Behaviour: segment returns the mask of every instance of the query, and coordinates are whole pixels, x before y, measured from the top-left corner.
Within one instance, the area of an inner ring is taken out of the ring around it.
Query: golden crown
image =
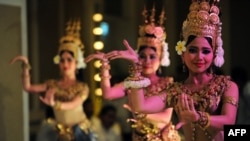
[[[184,42],[185,43],[190,35],[206,37],[210,37],[212,39],[212,43],[213,49],[215,52],[215,57],[214,62],[215,66],[221,67],[223,65],[224,61],[224,51],[222,47],[223,43],[222,39],[221,38],[221,30],[222,30],[221,26],[222,24],[220,20],[219,13],[220,15],[220,10],[218,6],[219,0],[192,0],[192,2],[189,8],[189,12],[186,19],[183,23],[182,30],[182,35]],[[179,55],[183,51],[185,51],[185,47],[181,47],[181,42],[178,42],[176,49]]]
[[[59,42],[60,44],[59,49],[59,53],[62,50],[69,50],[73,52],[76,59],[78,56],[76,55],[78,55],[77,51],[79,47],[82,51],[84,48],[84,46],[80,38],[80,32],[81,28],[80,21],[79,19],[75,20],[71,20],[67,22],[67,26],[65,30],[67,34],[62,37],[61,38]]]
[[[189,15],[188,13],[187,18],[183,23],[182,32],[184,40],[185,41],[187,41],[188,36],[192,35],[197,36],[209,37],[212,38],[213,42],[213,47],[216,47],[216,38],[219,36],[220,32],[218,32],[219,28],[220,28],[221,24],[219,16],[220,11],[218,7],[217,6],[218,0],[208,0],[192,0],[192,2],[189,8]]]
[[[163,8],[156,22],[156,10],[154,5],[149,13],[145,6],[142,14],[144,20],[144,24],[139,26],[139,35],[137,43],[137,49],[138,51],[141,46],[148,46],[155,47],[157,52],[162,58],[162,66],[167,66],[170,64],[169,57],[168,48],[168,44],[165,42],[167,35],[163,26],[163,24],[166,18],[165,15],[164,9]]]
[[[84,64],[84,60],[83,56],[84,52],[83,53],[84,46],[81,40],[80,36],[81,24],[79,19],[75,19],[77,20],[69,20],[67,23],[67,27],[65,28],[66,34],[67,35],[62,36],[59,41],[60,45],[59,44],[58,54],[62,51],[65,50],[69,51],[73,53],[74,57],[78,62],[78,68],[82,68],[86,66],[85,62]],[[59,62],[59,55],[57,55],[54,59],[54,61],[57,65]]]

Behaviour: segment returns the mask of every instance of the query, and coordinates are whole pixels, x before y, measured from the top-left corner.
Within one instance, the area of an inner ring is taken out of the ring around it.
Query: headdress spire
[[[72,19],[67,22],[67,25],[65,29],[66,35],[62,36],[59,41],[60,45],[59,44],[58,55],[55,56],[54,61],[57,65],[59,63],[60,55],[59,57],[60,52],[64,50],[69,51],[73,53],[74,57],[77,61],[77,68],[85,68],[86,66],[85,62],[84,64],[84,60],[83,56],[84,52],[83,53],[84,46],[81,40],[80,35],[81,26],[80,19],[76,19],[72,20]]]
[[[157,19],[156,16],[156,11],[155,4],[153,4],[152,8],[149,13],[145,5],[144,8],[142,12],[143,20],[144,23],[143,24],[139,26],[139,35],[137,45],[137,49],[138,51],[141,46],[146,46],[155,47],[157,52],[161,57],[161,65],[164,66],[169,66],[170,64],[169,54],[168,49],[168,45],[166,41],[165,42],[167,34],[166,33],[163,24],[165,20],[165,13],[163,7],[161,13]]]

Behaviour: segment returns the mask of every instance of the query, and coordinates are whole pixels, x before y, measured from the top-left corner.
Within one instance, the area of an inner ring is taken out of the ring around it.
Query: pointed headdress
[[[59,41],[59,45],[60,44],[58,49],[58,53],[54,58],[54,63],[58,64],[60,59],[59,53],[60,55],[61,51],[69,51],[73,53],[74,57],[77,61],[77,67],[78,69],[87,67],[86,66],[86,63],[85,65],[83,54],[84,56],[84,46],[81,40],[80,35],[81,26],[80,21],[79,19],[75,20],[71,20],[67,22],[67,26],[65,30],[66,31],[66,35],[62,36]]]
[[[218,6],[219,0],[192,0],[192,2],[189,8],[189,12],[186,19],[183,23],[182,30],[182,35],[184,43],[182,45],[186,46],[184,45],[187,41],[189,36],[192,35],[199,37],[200,36],[205,37],[209,37],[212,39],[212,43],[214,54],[215,52],[215,57],[214,62],[215,66],[220,67],[223,65],[224,61],[224,51],[222,47],[223,43],[221,36],[221,34],[222,26],[221,28],[222,23],[220,20],[219,13],[220,15],[220,10]],[[185,47],[181,47],[181,44],[182,43],[178,42],[176,48],[177,51],[179,55],[184,51],[185,51]]]
[[[137,43],[137,51],[141,48],[139,47],[146,46],[155,47],[158,54],[160,55],[161,59],[161,65],[164,66],[169,66],[170,64],[169,54],[168,49],[168,45],[166,41],[165,42],[167,35],[166,33],[163,24],[165,20],[165,13],[163,8],[159,16],[158,21],[156,21],[156,10],[154,5],[150,12],[144,7],[142,14],[144,21],[143,25],[140,25],[139,28],[139,35]]]

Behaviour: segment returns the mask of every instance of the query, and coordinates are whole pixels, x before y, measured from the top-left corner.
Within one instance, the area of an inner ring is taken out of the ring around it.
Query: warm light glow
[[[102,92],[101,88],[96,88],[95,91],[95,95],[98,96],[102,96]]]
[[[102,21],[103,19],[103,15],[101,13],[97,13],[93,15],[93,21],[98,22]]]
[[[104,47],[104,43],[101,41],[95,41],[93,47],[94,45],[94,49],[97,50],[102,50]]]
[[[95,27],[93,30],[93,34],[96,35],[102,35],[103,31],[101,27]]]
[[[102,64],[100,60],[96,60],[94,63],[94,67],[99,68],[100,68]]]
[[[101,80],[101,78],[99,74],[95,74],[94,76],[94,80],[100,82]]]

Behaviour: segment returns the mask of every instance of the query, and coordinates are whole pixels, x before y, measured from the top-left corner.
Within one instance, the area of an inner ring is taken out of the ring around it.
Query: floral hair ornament
[[[80,38],[80,32],[81,28],[80,24],[80,20],[79,19],[77,20],[70,20],[67,24],[66,31],[66,35],[62,37],[61,38],[59,42],[60,44],[58,51],[58,53],[53,59],[53,60],[55,64],[59,64],[60,60],[60,55],[59,55],[61,51],[69,51],[73,53],[74,57],[77,61],[77,69],[84,68],[86,68],[86,64],[84,61],[84,56],[83,58],[84,50],[83,52],[84,46]]]
[[[192,0],[192,2],[189,8],[189,12],[186,19],[183,23],[182,28],[182,35],[183,41],[187,42],[189,36],[191,35],[199,37],[208,37],[212,39],[212,47],[215,54],[214,65],[218,67],[221,67],[224,63],[224,51],[222,47],[223,43],[221,37],[221,26],[222,24],[219,17],[220,10],[218,6],[219,0]],[[176,49],[176,50],[178,54],[182,54],[180,53],[181,48]]]
[[[156,13],[155,6],[152,8],[149,13],[145,7],[144,8],[142,15],[144,19],[144,24],[139,26],[139,35],[137,43],[137,53],[141,46],[145,46],[154,47],[156,48],[157,55],[158,53],[161,57],[161,65],[164,66],[169,66],[170,64],[169,54],[168,49],[168,45],[166,41],[165,41],[167,35],[163,26],[163,25],[165,18],[165,13],[163,8],[159,16],[158,21],[156,21],[155,16],[156,18],[155,13]]]
[[[182,55],[182,53],[186,51],[186,45],[185,47],[186,43],[185,41],[178,41],[176,47],[175,48],[177,52],[178,55]]]

